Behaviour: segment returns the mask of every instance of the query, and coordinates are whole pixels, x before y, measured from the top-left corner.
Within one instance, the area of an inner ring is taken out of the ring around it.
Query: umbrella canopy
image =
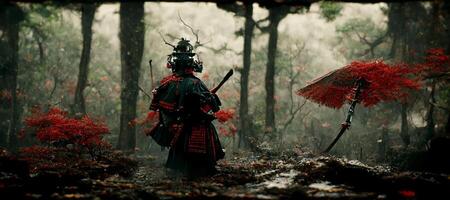
[[[367,83],[363,89],[361,95],[360,100],[363,105],[367,107],[372,106],[382,101],[403,100],[408,96],[408,89],[419,89],[419,84],[417,80],[407,76],[415,71],[410,69],[405,65],[390,65],[386,64],[382,61],[357,61],[339,69],[333,71],[316,79],[302,89],[298,90],[297,94],[302,96],[315,102],[333,108],[341,108],[344,103],[352,98],[356,81],[362,79]]]

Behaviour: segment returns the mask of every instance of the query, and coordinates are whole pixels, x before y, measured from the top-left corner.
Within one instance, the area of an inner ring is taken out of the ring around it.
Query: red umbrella
[[[419,89],[419,83],[406,75],[413,73],[413,71],[404,65],[395,65],[393,66],[386,64],[382,61],[372,61],[368,62],[358,61],[350,64],[342,68],[333,71],[315,80],[305,87],[299,90],[297,94],[302,96],[315,102],[333,108],[341,108],[346,101],[350,101],[350,106],[346,120],[342,125],[341,130],[338,135],[325,151],[328,152],[350,126],[353,113],[357,103],[361,103],[367,107],[372,106],[382,101],[405,100],[408,94],[408,89]]]

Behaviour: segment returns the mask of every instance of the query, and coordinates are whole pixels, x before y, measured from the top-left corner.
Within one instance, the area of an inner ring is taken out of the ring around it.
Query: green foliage
[[[13,24],[18,23],[20,23],[23,19],[24,21],[24,13],[22,9],[18,6],[15,4],[11,4],[1,5],[4,3],[0,3],[0,19],[2,19],[0,22],[0,29],[4,28],[3,27],[8,25],[7,23]]]
[[[21,35],[20,50],[19,54],[22,55],[19,64],[19,82],[25,94],[38,93],[42,95],[31,95],[26,98],[31,105],[38,104],[54,103],[56,102],[65,103],[59,98],[66,96],[60,87],[64,84],[68,84],[75,81],[76,77],[69,77],[70,74],[76,74],[77,67],[77,63],[73,62],[72,58],[79,58],[81,46],[81,37],[79,32],[74,27],[72,23],[64,22],[64,19],[48,21],[38,15],[34,15],[30,14],[30,26],[24,26]]]
[[[322,1],[321,3],[320,1],[320,13],[323,18],[328,22],[335,20],[335,19],[341,15],[341,12],[343,8],[343,5],[339,3],[330,2],[326,1]]]
[[[25,20],[23,24],[22,25],[23,27],[34,28],[38,28],[48,22],[55,21],[59,19],[61,14],[59,10],[57,8],[43,4],[29,4],[22,6],[22,8],[25,14]]]
[[[56,105],[65,108],[69,107],[73,101],[73,96],[75,89],[82,42],[81,31],[77,21],[78,16],[72,14],[71,10],[33,4],[33,6],[27,5],[23,8],[27,11],[27,19],[23,24],[20,34],[19,61],[19,74],[18,78],[20,94],[19,98],[24,108],[24,116],[28,115],[32,106],[39,105],[44,109]],[[119,102],[120,92],[120,58],[118,50],[111,47],[111,40],[101,33],[94,32],[92,44],[92,48],[88,87],[84,90],[87,106],[87,110],[95,116],[109,116],[105,120],[113,133],[118,129],[118,114],[120,110]],[[115,135],[109,135],[106,139],[114,139]]]
[[[368,18],[352,18],[347,21],[343,24],[336,27],[336,30],[338,34],[338,41],[339,51],[349,60],[365,58],[372,58],[385,57],[389,51],[388,50],[389,46],[383,40],[386,34],[386,28],[384,24],[379,24],[375,23],[372,19]],[[371,50],[371,47],[379,40],[381,40],[379,44],[373,47],[377,47]]]

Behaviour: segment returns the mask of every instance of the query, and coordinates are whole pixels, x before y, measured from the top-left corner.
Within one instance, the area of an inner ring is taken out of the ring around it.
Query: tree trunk
[[[446,42],[441,39],[445,38],[445,37],[442,25],[444,24],[441,20],[441,11],[440,7],[442,2],[439,2],[435,1],[431,3],[430,15],[430,26],[427,39],[430,47],[436,47],[440,46],[440,42]]]
[[[385,161],[386,156],[386,152],[389,141],[388,140],[388,129],[384,126],[383,125],[382,130],[379,143],[378,144],[378,161],[381,162]]]
[[[81,24],[83,40],[83,44],[79,66],[78,80],[74,97],[73,113],[77,115],[78,114],[82,114],[82,115],[86,114],[85,101],[83,92],[86,87],[88,78],[90,57],[91,50],[92,34],[92,26],[95,15],[96,9],[96,5],[92,3],[85,3],[87,4],[82,4],[81,9]]]
[[[405,147],[408,147],[410,143],[409,127],[408,123],[407,114],[408,105],[406,103],[402,103],[401,106],[401,130],[400,135]]]
[[[422,52],[426,45],[427,40],[425,39],[424,34],[413,30],[428,30],[428,29],[423,22],[423,19],[427,19],[427,12],[421,3],[390,3],[389,5],[388,24],[388,31],[393,41],[390,54],[395,60],[407,63],[415,62],[415,57],[411,56],[411,51]],[[400,136],[405,146],[410,145],[410,137],[408,128],[407,107],[413,107],[413,102],[409,102],[407,103],[401,103],[401,110],[400,114],[401,120],[401,131]]]
[[[444,22],[447,28],[446,31],[447,44],[447,48],[446,50],[447,54],[450,54],[450,1],[445,1],[443,7],[444,18]],[[445,128],[445,134],[448,136],[450,136],[450,112],[447,112],[447,120]],[[450,106],[450,102],[449,105],[447,106]]]
[[[2,7],[0,11],[0,29],[3,33],[4,37],[0,39],[0,121],[0,146],[4,147],[8,146],[7,141],[9,141],[9,147],[14,150],[17,146],[17,138],[16,133],[18,128],[19,116],[19,108],[17,96],[17,85],[18,63],[19,37],[19,31],[20,29],[19,24],[23,19],[23,14],[19,6],[15,4],[1,4]]]
[[[444,1],[443,9],[444,17],[444,22],[446,27],[447,27],[446,31],[446,35],[447,41],[446,40],[447,46],[447,50],[446,48],[447,54],[450,54],[450,1]]]
[[[240,117],[239,122],[240,126],[239,137],[239,142],[238,147],[248,147],[248,136],[250,132],[250,128],[249,123],[250,123],[248,111],[249,110],[248,106],[249,84],[249,76],[251,64],[252,39],[254,27],[254,24],[252,16],[253,14],[253,6],[250,2],[249,4],[245,4],[245,19],[244,36],[243,59],[243,68],[241,72],[241,76],[240,87],[241,88],[240,95],[240,102],[239,115]]]
[[[445,134],[446,136],[450,136],[450,112],[447,112],[447,119],[445,127]]]
[[[266,105],[265,128],[265,132],[270,133],[275,132],[275,100],[275,67],[277,47],[278,33],[278,27],[279,23],[282,19],[281,14],[277,7],[269,8],[269,28],[268,55],[268,59],[266,69],[265,81],[266,99]]]
[[[121,3],[120,8],[120,31],[119,36],[120,40],[121,62],[121,82],[122,86],[121,97],[121,103],[120,126],[119,138],[117,147],[122,150],[134,150],[136,143],[136,129],[133,123],[136,117],[136,108],[138,93],[139,74],[143,51],[145,34],[144,13],[144,2],[140,2],[138,3]]]
[[[431,84],[431,89],[429,97],[429,106],[426,119],[427,124],[426,125],[426,131],[425,142],[428,142],[435,134],[435,129],[434,112],[435,102],[436,104],[435,96],[435,92],[436,84],[434,80]]]

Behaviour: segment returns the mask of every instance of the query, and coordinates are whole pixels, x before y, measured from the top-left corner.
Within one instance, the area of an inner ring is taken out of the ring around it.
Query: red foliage
[[[402,197],[407,198],[413,198],[417,195],[416,194],[414,191],[408,190],[403,190],[399,191],[399,193]]]
[[[234,118],[235,113],[235,109],[231,108],[227,108],[229,109],[222,109],[215,113],[215,117],[217,118],[220,123],[219,127],[218,128],[219,131],[218,131],[221,136],[228,137],[233,137],[237,133],[237,129],[234,124],[232,119]]]
[[[202,79],[205,80],[209,80],[209,73],[207,72],[203,72]]]
[[[133,120],[134,125],[145,125],[149,124],[152,125],[157,122],[159,117],[159,113],[155,111],[149,111],[145,117],[145,118],[138,120],[140,119],[137,119]]]
[[[151,112],[148,112],[146,117],[145,120],[147,122],[152,122],[158,119],[159,115],[158,112],[153,111],[149,111]]]
[[[4,100],[3,99],[7,101],[11,101],[12,100],[12,96],[11,92],[5,89],[4,88],[1,92],[0,90],[0,100]]]
[[[103,123],[95,122],[87,116],[80,119],[70,118],[67,113],[57,108],[52,108],[47,112],[43,112],[37,107],[32,108],[32,116],[28,117],[25,121],[28,131],[45,145],[20,148],[18,158],[28,163],[31,173],[39,173],[43,171],[50,171],[62,176],[66,174],[79,174],[98,177],[102,177],[111,173],[126,173],[130,172],[128,159],[121,156],[117,156],[112,150],[111,145],[102,139],[103,135],[109,133],[108,128]]]
[[[427,51],[427,54],[425,58],[425,62],[423,63],[418,64],[415,66],[418,73],[426,79],[426,78],[430,78],[439,76],[445,73],[448,73],[450,69],[450,56],[445,54],[445,50],[441,48],[432,48]]]
[[[132,127],[136,126],[139,122],[140,121],[136,118],[133,119],[128,122],[128,126],[131,127]]]
[[[223,136],[229,136],[229,130],[224,127],[219,127],[219,134]]]
[[[64,142],[90,148],[90,147],[102,145],[105,143],[102,139],[102,135],[109,133],[109,130],[105,124],[95,122],[86,115],[80,119],[75,119],[67,117],[67,113],[57,108],[52,108],[47,113],[37,112],[32,116],[25,119],[26,125],[30,128],[35,128],[36,132],[36,136],[38,140],[45,143]]]
[[[383,61],[374,61],[370,62],[356,61],[348,65],[319,78],[309,85],[299,90],[297,94],[329,107],[336,108],[340,108],[347,100],[352,98],[354,85],[355,81],[362,78],[369,82],[369,86],[364,89],[361,94],[362,104],[367,107],[372,106],[382,101],[404,100],[408,94],[408,89],[419,89],[419,82],[406,76],[414,72],[414,71],[401,64],[392,66],[384,63]]]
[[[220,123],[224,123],[233,118],[235,113],[235,110],[233,109],[222,109],[215,113],[215,117],[217,118]]]
[[[237,128],[234,124],[230,124],[228,127],[230,131],[230,132],[232,135],[233,137],[237,132]]]
[[[31,146],[29,147],[24,147],[20,149],[20,153],[23,155],[33,155],[33,156],[42,158],[50,156],[55,153],[55,149],[49,147],[37,146]]]
[[[23,129],[19,130],[19,131],[17,135],[17,138],[21,140],[23,140],[26,136],[25,131],[26,130]]]
[[[235,136],[237,132],[237,128],[233,125],[235,124],[230,124],[227,126],[220,126],[219,129],[219,134],[222,136],[227,137],[231,137]]]
[[[159,113],[155,111],[149,111],[145,117],[146,118],[144,118],[140,120],[136,120],[136,124],[139,125],[140,125],[140,129],[144,134],[148,134],[152,129],[159,121]]]
[[[36,146],[26,147],[20,148],[20,158],[30,164],[30,169],[32,173],[35,173],[44,170],[51,170],[64,168],[66,163],[68,162],[68,158],[64,156],[59,156],[63,154],[61,149],[52,147]]]

